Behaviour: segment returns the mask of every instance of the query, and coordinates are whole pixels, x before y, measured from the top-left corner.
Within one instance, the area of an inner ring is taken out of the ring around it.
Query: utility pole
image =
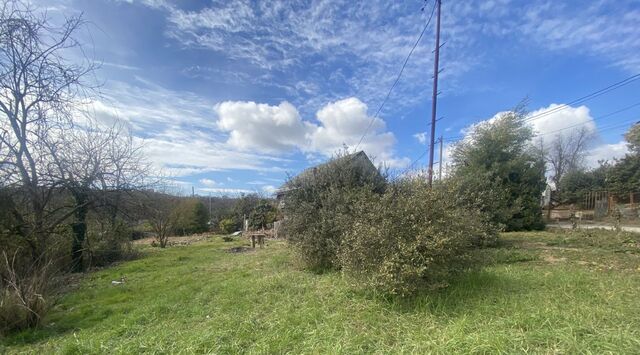
[[[438,89],[439,60],[440,38],[440,28],[441,6],[441,0],[436,0],[437,4],[436,38],[435,49],[434,72],[433,79],[434,77],[433,88],[432,104],[430,146],[429,157],[428,183],[431,188],[433,180],[433,167],[434,153],[435,135],[436,113]]]
[[[441,181],[442,179],[442,173],[443,155],[443,137],[441,134],[441,136],[439,139],[440,146],[439,147],[439,171],[438,180]]]

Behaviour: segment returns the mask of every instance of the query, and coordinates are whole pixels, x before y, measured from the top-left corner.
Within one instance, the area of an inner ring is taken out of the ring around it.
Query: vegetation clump
[[[285,186],[287,190],[284,206],[285,217],[283,227],[284,233],[304,264],[315,271],[340,268],[337,256],[343,237],[352,227],[356,206],[364,197],[374,193],[383,193],[386,185],[385,180],[377,169],[354,163],[355,155],[341,154],[327,163],[306,171],[294,178],[290,179]]]
[[[431,189],[423,179],[406,179],[390,184],[385,193],[380,195],[370,194],[366,200],[357,204],[357,216],[352,226],[344,235],[339,255],[340,264],[345,275],[359,285],[372,288],[391,294],[406,296],[422,288],[436,288],[447,285],[447,280],[453,275],[472,265],[469,253],[473,246],[496,238],[497,231],[490,223],[486,223],[478,212],[461,207],[450,196],[453,191],[446,187]]]
[[[452,158],[454,166],[450,183],[457,187],[454,195],[460,203],[489,215],[492,222],[501,226],[506,231],[535,230],[544,229],[540,199],[546,185],[543,159],[536,154],[531,145],[533,134],[532,130],[526,123],[526,115],[521,107],[472,127],[466,138],[454,147]]]
[[[388,183],[378,169],[368,169],[352,162],[352,155],[342,155],[289,181],[284,207],[286,216],[284,226],[287,238],[306,266],[316,271],[339,270],[356,284],[391,294],[408,295],[422,288],[435,288],[446,284],[448,277],[469,266],[468,252],[473,246],[491,244],[496,238],[497,230],[481,212],[464,207],[451,195],[456,192],[451,185],[444,184],[432,190],[422,179],[403,179]]]

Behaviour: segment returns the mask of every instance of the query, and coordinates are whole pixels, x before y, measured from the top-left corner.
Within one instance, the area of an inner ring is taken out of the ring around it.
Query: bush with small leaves
[[[352,227],[355,207],[361,199],[370,194],[384,191],[386,181],[380,173],[369,161],[364,159],[362,154],[341,155],[288,181],[286,185],[288,191],[285,198],[283,231],[286,238],[304,264],[311,269],[318,271],[330,269],[339,269],[340,265],[337,261],[338,248],[341,244],[343,235]]]
[[[356,205],[355,220],[352,226],[345,233],[339,250],[339,261],[344,275],[358,285],[395,295],[407,296],[422,288],[436,288],[445,286],[450,276],[470,266],[472,261],[468,253],[479,241],[496,239],[497,230],[490,224],[475,210],[467,209],[456,204],[456,199],[451,197],[454,192],[443,186],[431,190],[424,181],[415,179],[398,181],[390,184],[383,195],[369,194]]]

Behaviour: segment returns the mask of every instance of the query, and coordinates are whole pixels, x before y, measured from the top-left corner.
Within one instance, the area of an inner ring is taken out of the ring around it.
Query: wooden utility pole
[[[439,139],[440,146],[439,147],[439,171],[438,180],[442,180],[442,173],[443,155],[443,137],[441,134],[441,137]]]
[[[436,0],[437,4],[436,40],[435,47],[434,73],[433,78],[434,79],[433,86],[432,104],[431,125],[430,146],[429,157],[428,180],[429,187],[432,186],[433,178],[433,168],[435,136],[436,114],[438,87],[439,61],[440,37],[440,28],[441,6],[441,0]]]

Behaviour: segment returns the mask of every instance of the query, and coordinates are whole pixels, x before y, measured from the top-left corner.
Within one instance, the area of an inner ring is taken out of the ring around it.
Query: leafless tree
[[[556,187],[560,186],[560,180],[569,172],[583,167],[584,161],[587,151],[594,137],[594,132],[586,127],[582,127],[566,133],[559,133],[553,137],[545,153],[545,161],[549,164],[551,171],[551,179]]]
[[[51,179],[52,159],[51,147],[59,146],[59,129],[68,123],[76,103],[82,100],[88,87],[82,80],[95,68],[91,62],[67,61],[63,55],[67,51],[81,48],[74,35],[83,24],[82,17],[69,17],[59,26],[53,25],[45,13],[40,13],[18,0],[9,0],[0,5],[0,181],[3,187],[15,190],[23,199],[21,206],[26,206],[18,215],[23,223],[21,234],[29,245],[34,259],[39,258],[45,247],[48,233],[75,211],[62,211],[50,205],[59,183]]]
[[[87,215],[91,207],[101,207],[108,208],[111,221],[113,225],[120,209],[123,193],[145,189],[150,168],[144,157],[141,145],[135,143],[131,135],[124,125],[117,123],[109,128],[90,121],[72,126],[60,134],[61,147],[54,146],[50,148],[55,167],[54,180],[73,197],[74,204],[71,208],[74,212],[72,254],[72,271],[82,271],[83,246],[87,232]]]
[[[145,205],[145,214],[153,232],[155,240],[161,248],[165,248],[168,243],[168,238],[172,235],[176,221],[176,217],[174,213],[174,208],[178,202],[178,197],[162,192],[157,192],[148,195]]]

